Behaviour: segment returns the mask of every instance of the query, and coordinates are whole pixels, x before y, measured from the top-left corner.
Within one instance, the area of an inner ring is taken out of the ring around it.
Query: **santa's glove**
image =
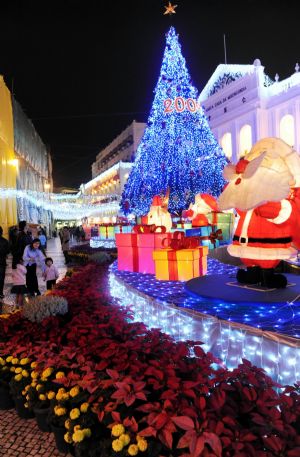
[[[186,218],[190,218],[193,217],[194,213],[194,211],[190,209],[188,210],[186,210],[182,212],[182,217]]]
[[[277,217],[278,216],[281,209],[281,202],[268,202],[268,203],[261,205],[254,210],[255,214],[261,217],[263,217],[269,219],[273,219]]]

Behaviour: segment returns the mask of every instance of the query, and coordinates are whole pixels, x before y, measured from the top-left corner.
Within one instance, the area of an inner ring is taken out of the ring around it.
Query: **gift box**
[[[207,263],[208,247],[206,246],[201,246],[197,249],[199,249],[199,276],[205,276],[207,273]]]
[[[118,252],[118,269],[128,271],[134,272],[138,272],[139,270],[138,250],[137,245],[137,234],[131,233],[121,233],[115,235],[116,240],[116,244]]]
[[[207,217],[210,223],[218,229],[222,229],[222,235],[223,239],[221,242],[221,244],[227,243],[226,244],[232,240],[234,229],[234,223],[235,217],[233,213],[212,212],[207,215]]]
[[[120,233],[132,233],[132,226],[130,225],[116,225],[114,228],[114,232],[115,234]]]
[[[111,239],[115,239],[115,233],[114,226],[101,226],[99,227],[99,231],[100,239],[102,240]]]
[[[181,228],[184,229],[191,229],[192,227],[192,223],[177,223],[176,226],[177,229]]]
[[[200,252],[199,248],[185,249],[181,249],[175,250],[171,248],[166,248],[162,249],[155,249],[153,252],[153,259],[155,263],[155,275],[157,280],[186,281],[199,276],[200,256]]]
[[[162,247],[164,240],[171,239],[171,233],[165,233],[154,232],[150,233],[137,233],[137,240],[139,263],[139,272],[144,273],[155,274],[155,266],[152,254],[154,250]]]

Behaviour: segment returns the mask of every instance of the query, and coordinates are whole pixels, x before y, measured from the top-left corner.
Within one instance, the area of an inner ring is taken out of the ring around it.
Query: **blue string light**
[[[166,43],[160,75],[154,92],[155,96],[145,131],[137,151],[136,159],[123,193],[121,204],[122,209],[125,214],[132,213],[138,216],[147,214],[151,204],[153,196],[161,194],[166,195],[167,190],[170,190],[168,211],[175,213],[187,208],[194,199],[196,193],[203,192],[218,196],[221,192],[224,185],[222,171],[226,163],[226,158],[211,131],[203,111],[198,102],[198,91],[192,84],[175,30],[172,26],[166,36]]]

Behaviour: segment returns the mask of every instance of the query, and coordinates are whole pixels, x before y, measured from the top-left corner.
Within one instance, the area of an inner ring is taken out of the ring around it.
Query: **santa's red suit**
[[[284,199],[279,202],[269,202],[258,207],[247,211],[236,210],[240,216],[233,240],[233,244],[228,247],[228,252],[235,257],[240,257],[242,261],[247,267],[258,266],[262,268],[274,268],[283,259],[288,259],[297,254],[297,250],[292,247],[293,234],[298,226],[296,222],[296,205],[292,197],[291,199]]]

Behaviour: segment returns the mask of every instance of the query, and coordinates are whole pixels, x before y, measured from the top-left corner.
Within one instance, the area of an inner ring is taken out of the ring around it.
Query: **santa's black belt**
[[[290,237],[276,238],[275,239],[271,238],[255,238],[249,237],[251,238],[240,237],[236,235],[233,237],[233,241],[238,241],[242,244],[247,243],[254,243],[273,244],[286,244],[291,242],[292,238]]]

